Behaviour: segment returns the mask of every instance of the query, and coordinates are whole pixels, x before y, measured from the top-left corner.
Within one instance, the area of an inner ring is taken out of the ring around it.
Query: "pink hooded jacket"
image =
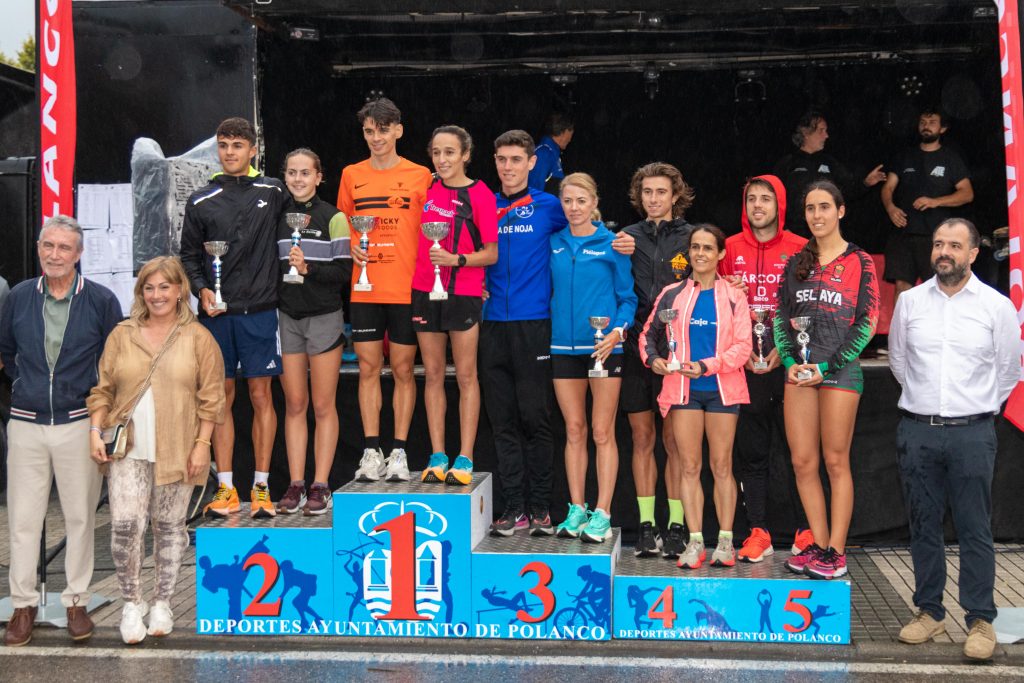
[[[716,316],[716,355],[708,358],[690,359],[689,322],[701,288],[692,279],[668,285],[661,291],[640,334],[639,348],[643,362],[649,367],[657,357],[667,358],[668,334],[658,316],[660,310],[673,308],[680,312],[671,324],[677,344],[676,354],[680,361],[704,361],[709,375],[716,374],[723,405],[750,403],[744,370],[744,366],[752,351],[752,325],[746,295],[742,289],[731,286],[724,280],[716,279],[714,289]],[[664,377],[658,401],[662,416],[666,416],[673,405],[686,404],[689,400],[689,379],[679,372]]]

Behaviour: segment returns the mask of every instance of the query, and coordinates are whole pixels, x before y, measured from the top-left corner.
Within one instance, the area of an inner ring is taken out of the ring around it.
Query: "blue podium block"
[[[706,565],[698,570],[684,570],[676,567],[675,562],[658,558],[636,558],[630,553],[623,556],[617,568],[614,585],[613,637],[617,639],[646,639],[831,644],[848,644],[850,640],[850,584],[848,580],[814,581],[791,573],[784,567],[784,558],[773,556],[758,564],[737,563],[733,568],[717,568]]]
[[[621,532],[615,528],[613,537],[601,544],[588,544],[577,540],[552,537],[534,537],[521,533],[509,538],[488,537],[474,548],[473,555],[472,607],[475,621],[472,636],[480,638],[593,640],[610,639],[612,580],[621,544]]]
[[[335,617],[337,634],[351,636],[471,637],[472,619],[469,596],[472,579],[472,547],[484,537],[492,519],[491,475],[477,472],[470,487],[419,483],[419,473],[413,473],[413,483],[349,483],[334,493],[334,533]]]
[[[198,634],[280,635],[304,635],[325,634],[330,632],[334,601],[334,576],[332,570],[332,533],[329,516],[305,517],[301,515],[279,516],[270,520],[251,520],[245,512],[220,520],[209,521],[198,527],[196,533],[197,574],[196,579],[197,603],[196,621]]]

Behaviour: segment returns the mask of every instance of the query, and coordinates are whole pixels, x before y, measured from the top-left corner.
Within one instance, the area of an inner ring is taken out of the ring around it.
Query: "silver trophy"
[[[301,242],[301,230],[307,227],[311,218],[309,214],[294,212],[286,213],[286,222],[288,227],[292,228],[291,241],[292,246],[299,246]],[[288,272],[283,277],[283,282],[291,284],[303,284],[304,278],[297,270],[296,266],[293,265]]]
[[[596,347],[604,338],[603,331],[609,324],[611,319],[607,316],[589,316],[589,322],[591,326],[595,331],[594,340]],[[592,369],[588,371],[589,378],[606,378],[610,375],[604,367],[601,358],[597,358]]]
[[[802,362],[805,365],[809,363],[809,351],[808,346],[810,342],[810,337],[807,331],[811,325],[811,317],[807,316],[798,316],[790,319],[791,326],[798,332],[797,337],[797,341],[801,347],[800,351]],[[797,372],[797,378],[800,380],[806,380],[810,379],[815,375],[812,371],[804,369]]]
[[[754,322],[753,331],[757,338],[758,350],[758,360],[753,363],[754,370],[766,370],[768,365],[763,352],[763,337],[767,330],[766,322],[770,319],[772,312],[772,308],[760,306],[756,306],[750,309],[751,317]]]
[[[446,222],[434,221],[421,223],[421,232],[427,239],[434,240],[431,249],[442,249],[438,241],[447,237],[450,230],[450,224]],[[440,265],[434,264],[434,273],[435,277],[432,290],[429,294],[429,299],[433,301],[448,300],[448,294],[443,287],[440,276]]]
[[[207,253],[213,257],[213,270],[215,282],[215,302],[210,310],[225,311],[227,308],[227,303],[222,299],[221,288],[222,263],[220,257],[228,253],[229,245],[227,241],[209,241],[204,243],[204,247]]]
[[[366,253],[369,248],[369,244],[368,233],[372,231],[376,225],[377,217],[365,215],[355,215],[349,217],[350,223],[355,230],[360,233],[359,246]],[[369,292],[373,290],[373,285],[369,282],[367,274],[368,258],[367,254],[367,262],[362,268],[360,276],[353,288],[354,291],[365,292]]]
[[[658,311],[658,317],[661,322],[665,324],[668,336],[668,344],[670,351],[669,359],[666,364],[666,371],[673,372],[680,370],[681,365],[676,355],[677,344],[671,323],[678,317],[678,310],[669,308]]]

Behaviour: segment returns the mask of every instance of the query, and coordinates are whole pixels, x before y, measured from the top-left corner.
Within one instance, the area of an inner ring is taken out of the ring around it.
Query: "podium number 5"
[[[542,611],[539,616],[532,616],[524,610],[518,610],[516,615],[519,620],[525,623],[536,623],[546,620],[551,614],[555,607],[555,596],[548,587],[553,577],[551,568],[546,563],[535,561],[524,566],[518,575],[523,576],[527,573],[531,572],[536,574],[538,578],[537,584],[527,592],[537,597],[541,601]]]
[[[783,609],[788,612],[792,612],[800,616],[804,622],[800,625],[795,627],[789,624],[783,624],[785,631],[792,633],[799,633],[804,631],[810,626],[812,619],[810,611],[805,605],[795,602],[796,600],[807,599],[811,597],[813,591],[807,590],[791,590]]]

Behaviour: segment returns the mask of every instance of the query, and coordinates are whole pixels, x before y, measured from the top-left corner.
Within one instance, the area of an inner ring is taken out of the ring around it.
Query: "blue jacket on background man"
[[[614,252],[611,245],[615,235],[599,221],[595,221],[596,231],[590,236],[579,238],[572,235],[568,227],[550,237],[550,260],[552,283],[551,313],[552,317],[551,354],[572,355],[588,355],[594,352],[594,330],[589,323],[590,316],[608,316],[611,322],[604,332],[620,327],[626,330],[633,320],[637,304],[637,298],[633,288],[630,257]],[[613,350],[614,355],[622,353],[622,344],[618,343]]]

